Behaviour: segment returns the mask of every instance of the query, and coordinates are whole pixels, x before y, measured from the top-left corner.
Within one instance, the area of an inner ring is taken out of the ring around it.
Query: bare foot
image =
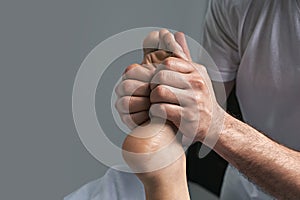
[[[185,200],[189,199],[189,195],[187,186],[186,171],[186,158],[182,147],[175,135],[175,130],[172,124],[168,122],[162,123],[162,119],[154,118],[150,123],[148,122],[133,130],[130,135],[128,135],[123,144],[123,157],[124,159],[142,182],[144,186],[147,200],[161,199],[168,200],[177,200],[175,199]]]

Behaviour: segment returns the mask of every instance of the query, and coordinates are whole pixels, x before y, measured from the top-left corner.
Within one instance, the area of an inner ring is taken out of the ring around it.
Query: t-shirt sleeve
[[[240,59],[237,42],[238,40],[238,15],[235,10],[234,7],[229,0],[211,0],[209,4],[204,25],[204,28],[202,42],[203,47],[207,52],[215,63],[217,68],[206,66],[208,73],[213,81],[224,82],[230,81],[235,79],[238,68],[240,61]]]

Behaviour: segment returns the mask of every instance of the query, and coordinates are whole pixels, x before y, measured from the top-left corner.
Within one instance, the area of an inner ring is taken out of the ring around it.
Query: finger
[[[139,112],[131,114],[125,114],[121,115],[121,119],[123,122],[125,124],[131,129],[135,128],[140,125],[149,120],[150,119],[149,116],[148,111],[142,111],[140,112]]]
[[[129,96],[126,96],[119,98],[116,102],[115,106],[118,112],[121,113],[132,113],[144,111],[148,110],[150,106],[150,99],[147,97],[141,97]]]
[[[119,97],[126,96],[138,96],[145,97],[149,96],[150,92],[150,88],[149,83],[147,83],[136,80],[135,80],[128,79],[123,81],[116,87],[115,91],[116,93]]]
[[[143,47],[144,55],[145,55],[152,52],[157,50],[159,46],[159,32],[157,31],[153,31],[149,33],[146,37],[143,42]]]
[[[163,39],[166,33],[167,34],[170,32],[166,29],[161,29],[159,32],[159,49],[166,50],[167,50],[167,48],[165,44]]]
[[[175,104],[183,106],[184,106],[188,103],[186,102],[189,98],[189,97],[186,91],[184,90],[168,86],[163,85],[159,85],[151,91],[150,97],[150,101],[152,104],[155,103],[166,103]]]
[[[144,67],[149,68],[149,70],[151,70],[156,69],[156,65],[160,63],[165,59],[170,56],[171,56],[171,53],[164,50],[157,50],[157,51],[149,53],[146,55],[145,56],[142,63]]]
[[[133,65],[128,66],[125,71],[123,75],[122,76],[122,80],[130,79],[137,80],[145,82],[149,82],[153,75],[155,70],[155,68],[151,69],[149,65],[147,65],[147,67],[142,66],[144,65],[135,64],[131,64]]]
[[[187,80],[185,76],[187,75],[179,72],[167,70],[160,70],[154,75],[150,82],[151,84],[151,89],[153,89],[158,85],[164,85],[171,86],[177,88],[183,89],[190,88],[190,85]]]
[[[188,46],[186,41],[185,34],[181,32],[176,32],[174,35],[176,42],[180,45],[183,50],[184,53],[187,57],[189,61],[193,61],[192,60]]]
[[[176,41],[173,34],[169,32],[170,33],[166,33],[163,38],[163,41],[165,45],[167,50],[173,53],[176,57],[181,58],[185,60],[189,60],[188,58],[183,51],[183,49],[181,47]]]
[[[170,121],[187,137],[188,137],[189,142],[191,140],[196,140],[197,131],[198,125],[198,123],[190,123],[188,122],[184,119],[182,117],[184,111],[183,107],[177,105],[171,104],[159,103],[161,104],[152,104],[149,111],[151,115],[152,116],[161,118],[166,119]]]
[[[195,70],[194,66],[190,63],[186,61],[179,58],[171,57],[169,57],[165,59],[161,64],[157,66],[156,72],[160,71],[161,70],[169,70],[178,72],[183,73],[190,73],[194,71]]]
[[[151,116],[167,119],[172,122],[177,127],[179,127],[181,119],[181,115],[183,108],[177,105],[172,104],[160,103],[158,104],[152,104],[149,111],[151,115]]]

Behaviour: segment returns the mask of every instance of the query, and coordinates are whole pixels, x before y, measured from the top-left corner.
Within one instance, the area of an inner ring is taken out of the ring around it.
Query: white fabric
[[[211,0],[208,10],[204,32],[203,42],[203,46],[214,60],[220,71],[223,80],[221,80],[215,76],[217,72],[212,69],[208,68],[208,71],[213,81],[229,81],[236,79],[236,93],[245,122],[260,131],[264,133],[274,140],[288,147],[298,150],[300,150],[299,124],[300,120],[300,57],[299,53],[300,45],[300,13],[299,0]],[[250,189],[252,185],[238,173],[231,173],[230,177],[226,174],[224,184],[224,188],[235,188],[231,192],[234,197],[240,192],[246,195],[242,199],[252,199]],[[264,194],[261,198],[257,197],[257,199],[265,199]],[[254,191],[260,191],[256,187]]]
[[[250,182],[243,175],[242,176],[238,170],[229,165],[226,171],[225,176],[226,177],[223,182],[223,186],[221,192],[221,199],[232,200],[241,200],[245,199],[258,200],[270,200],[275,199],[266,194],[261,190],[257,188],[254,184]],[[237,187],[237,185],[241,185],[243,187]]]
[[[102,178],[98,179],[87,184],[81,187],[81,188],[64,198],[64,200],[144,200],[145,198],[144,188],[142,184],[138,178],[132,173],[128,173],[120,171],[110,168]],[[119,167],[114,167],[117,168]]]

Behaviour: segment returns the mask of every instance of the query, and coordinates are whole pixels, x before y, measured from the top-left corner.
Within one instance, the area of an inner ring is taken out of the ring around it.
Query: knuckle
[[[125,80],[122,82],[122,86],[121,89],[123,93],[127,95],[131,95],[130,92],[131,94],[132,81],[130,80]]]
[[[165,96],[166,92],[166,90],[163,85],[158,85],[155,89],[155,93],[154,93],[156,97],[161,98],[163,98]]]
[[[125,69],[125,74],[129,72],[130,70],[134,69],[134,68],[139,66],[139,64],[135,63],[130,65]]]
[[[130,97],[126,96],[122,98],[121,99],[121,103],[122,107],[128,107],[129,103],[129,101]]]
[[[126,96],[121,98],[120,97],[118,104],[118,108],[121,112],[126,113],[130,112],[129,111],[129,98],[131,98]]]
[[[169,57],[167,58],[166,58],[162,64],[163,64],[166,69],[168,69],[172,64],[173,66],[174,60],[176,58],[172,57]]]
[[[189,80],[189,81],[193,88],[197,88],[201,89],[205,87],[205,85],[206,85],[204,80],[202,78],[196,77],[198,78],[193,78]]]
[[[164,88],[162,85],[158,85],[156,88],[156,92],[158,97],[163,97],[165,93]]]

